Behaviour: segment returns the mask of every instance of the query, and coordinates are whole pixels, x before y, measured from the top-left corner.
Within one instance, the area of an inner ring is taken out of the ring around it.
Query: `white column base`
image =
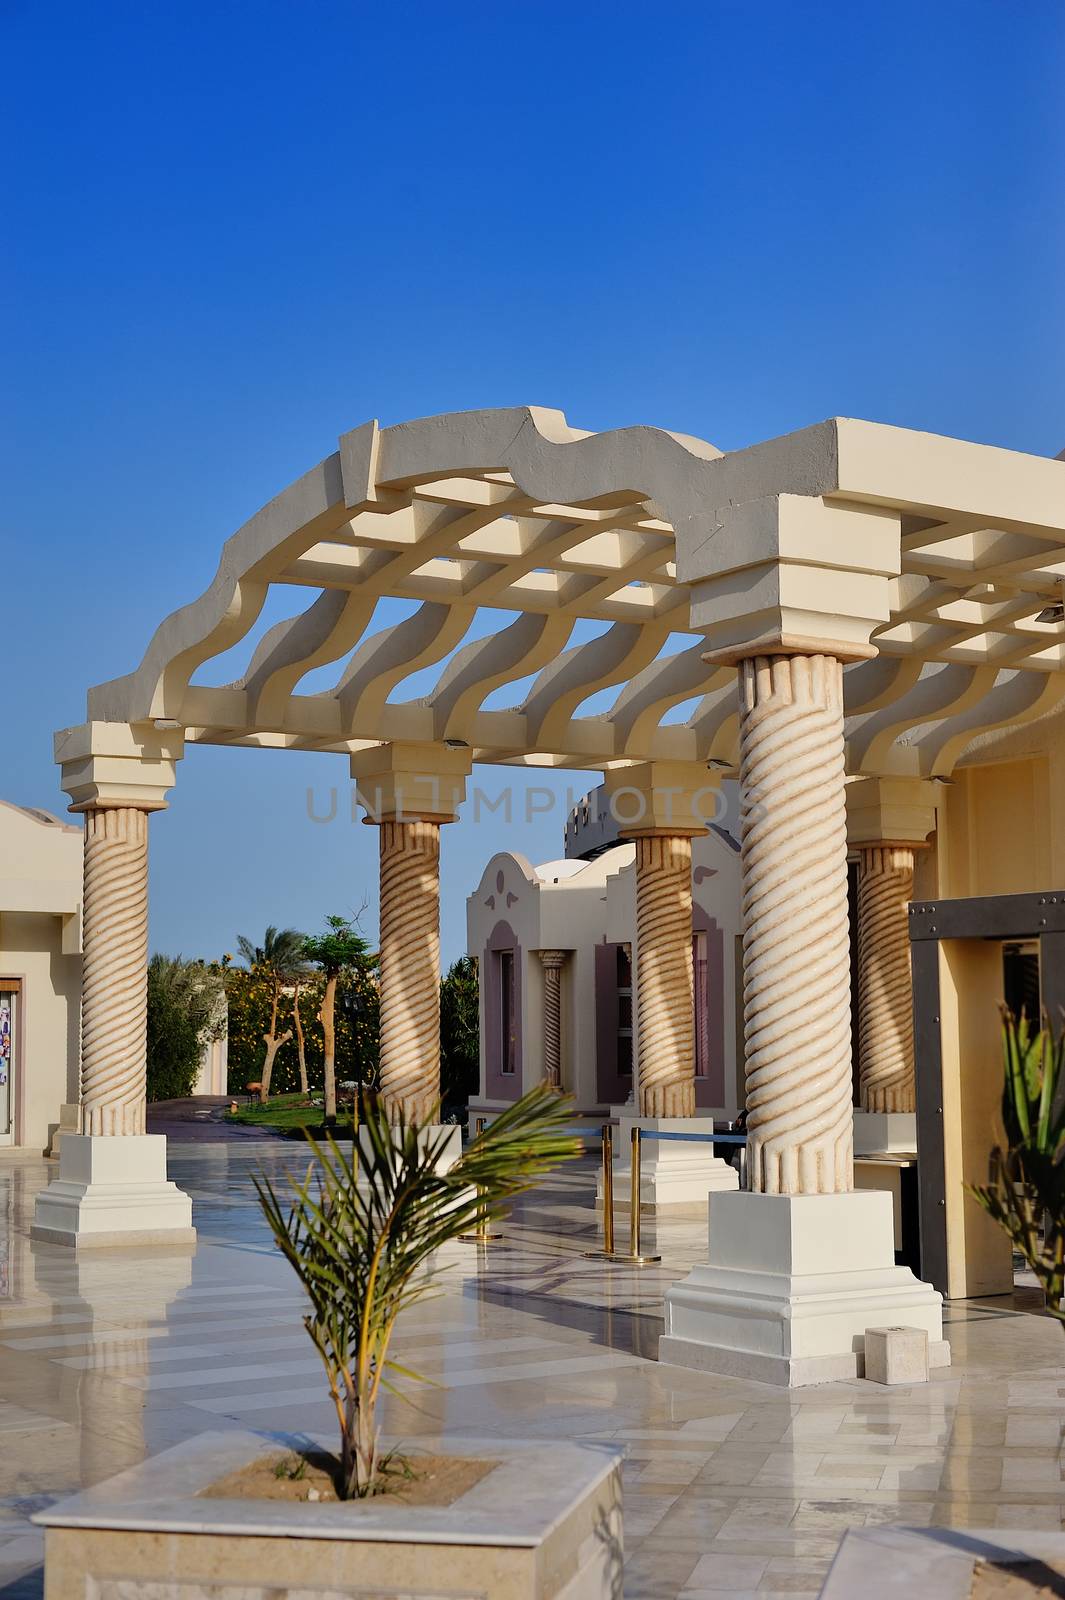
[[[195,1242],[191,1199],[166,1178],[166,1139],[165,1135],[99,1136],[65,1133],[61,1142],[59,1176],[37,1195],[31,1238],[80,1249],[153,1244],[186,1244]]]
[[[446,1136],[436,1168],[442,1173],[448,1172],[462,1156],[461,1128],[456,1124],[431,1124],[423,1128],[419,1140],[420,1148],[424,1149],[425,1144],[438,1142],[442,1133]],[[359,1134],[360,1151],[368,1153],[370,1149],[365,1129],[360,1127]]]
[[[916,1113],[887,1113],[871,1112],[854,1109],[853,1118],[855,1155],[887,1154],[904,1154],[915,1155],[917,1150]]]
[[[706,1143],[646,1138],[641,1143],[640,1181],[640,1210],[652,1211],[665,1206],[702,1206],[710,1193],[737,1190],[738,1174],[726,1161],[714,1154],[715,1146]],[[631,1188],[631,1130],[635,1125],[644,1130],[687,1133],[713,1133],[713,1118],[642,1118],[622,1114],[615,1134],[614,1203],[616,1208],[629,1207]],[[597,1177],[596,1205],[603,1206],[601,1169]]]
[[[781,1196],[756,1193],[712,1194],[709,1199],[709,1259],[666,1293],[666,1329],[659,1346],[660,1362],[789,1387],[851,1379],[863,1376],[865,1329],[888,1326],[920,1328],[928,1334],[930,1366],[949,1365],[950,1351],[942,1336],[942,1296],[903,1267],[895,1267],[891,1195],[877,1190],[836,1195]]]

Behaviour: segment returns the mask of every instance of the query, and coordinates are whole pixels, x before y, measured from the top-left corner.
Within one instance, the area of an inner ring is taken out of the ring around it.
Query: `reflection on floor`
[[[705,1252],[704,1228],[696,1218],[663,1222],[656,1231],[662,1266],[633,1269],[583,1258],[595,1237],[591,1162],[560,1175],[519,1207],[500,1246],[451,1248],[437,1298],[406,1317],[398,1350],[442,1385],[416,1393],[413,1407],[390,1401],[385,1425],[395,1434],[451,1429],[468,1433],[617,1440],[625,1445],[626,1596],[659,1597],[816,1592],[845,1528],[884,1522],[1058,1529],[1063,1510],[1060,1445],[1065,1339],[1058,1324],[999,1302],[955,1303],[948,1310],[954,1364],[925,1387],[889,1390],[859,1381],[786,1394],[768,1387],[660,1368],[655,1360],[665,1288]],[[44,1161],[0,1161],[0,1597],[40,1596],[41,1538],[27,1519],[36,1508],[204,1429],[237,1425],[330,1431],[332,1418],[289,1271],[273,1252],[255,1205],[248,1174],[261,1163],[274,1174],[299,1159],[292,1145],[245,1143],[171,1146],[171,1176],[195,1197],[196,1254],[113,1252],[76,1261],[63,1249],[28,1242],[33,1195],[51,1174]]]

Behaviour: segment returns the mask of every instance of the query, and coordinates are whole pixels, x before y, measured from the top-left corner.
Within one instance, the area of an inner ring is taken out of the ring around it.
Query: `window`
[[[9,980],[0,980],[0,1144],[10,1144],[14,1141],[16,1004],[18,991]]]
[[[694,1073],[697,1078],[708,1077],[709,1059],[709,996],[707,936],[705,932],[696,932],[692,938],[694,1005]]]
[[[505,950],[498,954],[498,966],[500,990],[500,1069],[503,1074],[513,1074],[516,1069],[516,1028],[517,1024],[515,1000],[515,960],[513,951]]]
[[[619,944],[617,948],[616,965],[617,989],[617,1072],[620,1077],[631,1077],[633,1072],[633,1005],[631,956],[624,945]]]

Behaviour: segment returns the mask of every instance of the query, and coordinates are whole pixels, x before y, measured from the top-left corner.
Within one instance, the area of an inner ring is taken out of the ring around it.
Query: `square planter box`
[[[349,1595],[368,1600],[596,1600],[620,1594],[622,1569],[621,1454],[615,1450],[574,1444],[462,1438],[404,1439],[404,1450],[495,1460],[499,1465],[448,1507],[407,1507],[385,1498],[347,1504],[204,1498],[208,1486],[264,1455],[313,1446],[334,1449],[334,1439],[229,1431],[202,1434],[37,1515],[45,1533],[45,1600],[282,1600],[328,1600]]]

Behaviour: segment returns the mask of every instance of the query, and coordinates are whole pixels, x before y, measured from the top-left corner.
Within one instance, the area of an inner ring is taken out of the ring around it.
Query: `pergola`
[[[852,1189],[847,848],[862,849],[862,1097],[873,1111],[913,1108],[905,911],[914,858],[933,825],[933,784],[1003,731],[1054,712],[1065,693],[1065,462],[843,418],[728,454],[691,437],[642,427],[586,434],[553,410],[518,408],[436,416],[386,428],[367,422],[232,535],[207,592],[161,621],[137,670],[88,691],[88,722],[56,737],[71,809],[87,812],[82,1123],[85,1135],[142,1134],[147,811],[161,808],[185,747],[202,743],[326,751],[348,756],[371,820],[381,825],[382,1091],[393,1108],[424,1114],[437,1096],[438,826],[456,816],[474,762],[601,769],[613,791],[627,790],[637,851],[637,1005],[640,1111],[653,1118],[693,1112],[689,840],[703,825],[697,796],[729,769],[739,769],[743,811],[745,1021],[752,1188],[774,1195],[836,1196]],[[251,631],[273,585],[291,590],[296,614],[265,633],[240,680],[217,688],[196,683],[197,672]],[[438,678],[424,698],[391,699],[408,676],[437,666]],[[414,603],[405,621],[374,626],[381,600]],[[337,662],[333,688],[300,693],[301,679]],[[506,685],[515,685],[513,706],[485,707]]]

